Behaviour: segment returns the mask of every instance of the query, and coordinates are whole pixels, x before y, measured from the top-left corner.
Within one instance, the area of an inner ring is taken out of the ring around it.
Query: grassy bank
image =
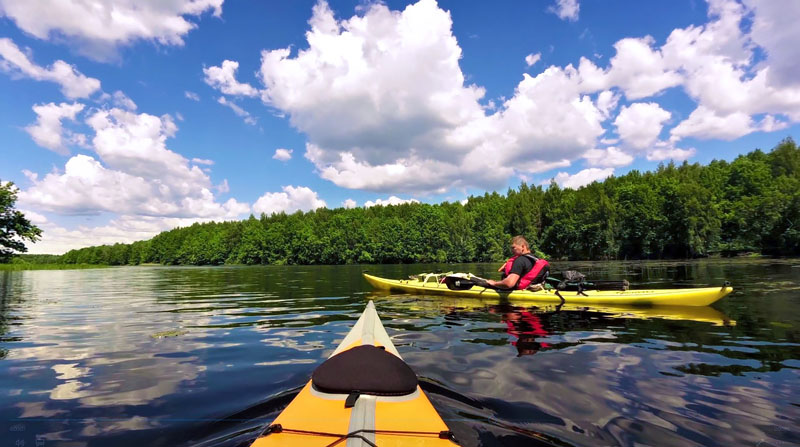
[[[104,265],[80,264],[45,264],[23,263],[11,263],[7,264],[0,264],[0,271],[11,271],[34,270],[57,270],[80,269],[89,269],[106,268],[110,266]]]

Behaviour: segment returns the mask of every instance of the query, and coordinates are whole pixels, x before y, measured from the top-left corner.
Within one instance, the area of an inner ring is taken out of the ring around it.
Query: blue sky
[[[0,131],[3,137],[0,181],[12,181],[20,188],[18,205],[45,233],[42,241],[30,247],[32,253],[59,253],[82,246],[146,239],[163,230],[198,221],[241,219],[253,214],[417,201],[461,201],[474,194],[557,180],[564,187],[576,187],[633,169],[647,170],[670,160],[706,163],[715,158],[728,160],[757,148],[768,149],[800,129],[800,30],[800,2],[789,0],[673,0],[660,2],[579,0],[476,2],[423,0],[415,2],[173,0],[169,1],[102,0],[92,3],[0,0]]]

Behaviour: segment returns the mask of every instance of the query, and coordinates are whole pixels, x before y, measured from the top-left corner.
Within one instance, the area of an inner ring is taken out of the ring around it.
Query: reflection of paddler
[[[519,310],[512,308],[511,310],[503,313],[502,320],[507,326],[507,333],[517,339],[510,343],[518,349],[518,356],[535,354],[539,349],[551,347],[548,343],[535,341],[537,337],[545,337],[549,335],[542,322],[539,316],[524,309]],[[501,309],[493,308],[489,311],[494,312]]]

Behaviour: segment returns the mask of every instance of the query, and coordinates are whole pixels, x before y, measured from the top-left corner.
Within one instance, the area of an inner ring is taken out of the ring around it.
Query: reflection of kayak
[[[604,313],[609,318],[650,319],[685,320],[711,323],[718,326],[736,326],[736,321],[731,319],[723,313],[711,307],[705,306],[663,306],[647,307],[627,305],[606,305],[602,304],[580,305],[566,303],[562,306],[555,303],[547,303],[537,308],[531,308],[530,311],[536,313],[546,313],[558,310],[564,312],[593,311]],[[481,309],[498,305],[498,299],[492,298],[450,297],[419,296],[419,299],[403,304],[412,308],[441,310],[460,309]],[[524,300],[518,302],[513,300],[506,303],[512,305],[526,305]]]
[[[312,378],[288,406],[256,440],[252,446],[326,446],[330,445],[351,446],[453,446],[452,434],[417,383],[417,377],[402,360],[380,321],[371,300],[359,319],[331,356],[313,372]]]
[[[423,278],[404,280],[385,279],[364,273],[365,279],[374,287],[378,289],[416,293],[436,294],[479,298],[499,298],[516,302],[562,302],[562,296],[564,302],[571,304],[582,304],[587,305],[602,304],[650,306],[654,305],[691,306],[707,306],[731,293],[733,289],[729,286],[705,288],[637,290],[586,290],[582,292],[549,290],[536,291],[518,290],[509,292],[475,286],[467,290],[453,290],[433,279],[425,281]]]

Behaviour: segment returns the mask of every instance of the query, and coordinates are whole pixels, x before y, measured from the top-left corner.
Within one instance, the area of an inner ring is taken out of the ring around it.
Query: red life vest
[[[545,260],[536,258],[529,254],[525,254],[520,256],[526,256],[533,260],[535,260],[532,269],[519,279],[516,288],[520,290],[526,289],[531,283],[542,271],[545,267],[549,267],[549,263]],[[514,261],[519,256],[512,256],[506,263],[504,267],[505,276],[509,275]]]

